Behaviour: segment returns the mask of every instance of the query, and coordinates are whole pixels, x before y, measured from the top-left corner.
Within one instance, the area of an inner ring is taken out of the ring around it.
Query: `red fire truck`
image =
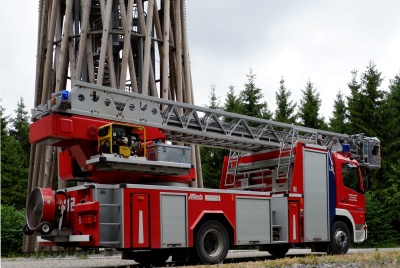
[[[171,255],[174,260],[207,263],[223,262],[229,250],[239,246],[257,246],[277,257],[284,256],[291,246],[309,246],[315,251],[336,254],[346,253],[351,242],[363,242],[367,237],[363,176],[367,170],[380,167],[380,143],[378,139],[364,136],[339,134],[230,113],[79,82],[70,92],[64,91],[56,94],[45,104],[34,108],[30,134],[30,142],[59,147],[59,179],[83,182],[78,186],[62,189],[35,188],[30,194],[26,211],[25,235],[37,235],[37,241],[44,244],[86,248],[115,248],[122,252],[122,258],[131,259],[144,264],[163,264]],[[219,189],[208,189],[189,187],[195,176],[192,147],[186,144],[210,146],[231,150],[225,158]]]

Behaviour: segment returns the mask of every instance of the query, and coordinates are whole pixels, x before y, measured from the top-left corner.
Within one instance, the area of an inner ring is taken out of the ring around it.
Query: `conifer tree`
[[[389,88],[389,92],[387,97],[387,101],[382,104],[387,108],[383,110],[383,123],[385,127],[384,133],[386,143],[384,143],[383,153],[387,153],[386,160],[391,164],[396,163],[397,160],[400,159],[400,73],[395,76],[395,78],[390,80]]]
[[[296,107],[298,103],[293,103],[293,100],[289,100],[289,99],[291,95],[291,91],[286,89],[285,85],[284,84],[285,80],[281,76],[280,85],[280,86],[277,92],[275,93],[276,99],[277,108],[275,112],[274,119],[275,120],[279,122],[289,123],[290,124],[294,124],[296,121],[297,116],[295,112]]]
[[[334,132],[341,133],[346,133],[348,128],[347,124],[346,113],[347,109],[344,97],[341,91],[339,91],[336,96],[333,107],[333,114],[332,118],[329,119],[329,129]]]
[[[27,160],[26,165],[27,166],[29,165],[28,160],[29,162],[29,158],[30,148],[31,146],[29,142],[29,120],[28,113],[24,110],[26,107],[24,103],[23,97],[19,97],[21,98],[17,104],[17,109],[14,111],[16,115],[11,121],[12,123],[12,127],[13,127],[10,131],[10,135],[14,137],[20,144],[22,148],[22,152]]]
[[[4,116],[5,109],[0,105],[1,127],[1,189],[2,187],[1,196],[1,204],[12,206],[18,209],[21,209],[25,207],[28,172],[27,161],[26,155],[22,153],[23,149],[19,141],[15,137],[10,135],[7,129],[9,122],[8,116]]]
[[[351,129],[350,130],[351,133],[363,133],[371,137],[380,135],[382,121],[382,105],[385,94],[380,88],[383,79],[381,73],[376,69],[376,65],[371,61],[367,67],[367,69],[361,76],[361,81],[357,82],[357,71],[352,71],[352,81],[348,84],[352,94],[348,98],[348,112]]]
[[[204,146],[200,146],[200,152],[202,164],[203,183],[205,188],[219,188],[219,184],[220,180],[224,155],[228,153],[223,149]],[[216,94],[215,89],[215,85],[212,85],[210,91],[209,100],[210,104],[206,107],[213,109],[220,109],[220,103]]]
[[[314,84],[308,79],[305,89],[301,91],[303,93],[299,108],[298,116],[300,120],[301,125],[312,128],[321,129],[326,129],[326,125],[323,117],[319,113],[321,106],[321,101],[319,92],[314,88]]]
[[[272,118],[272,114],[269,110],[266,102],[262,102],[263,95],[260,88],[256,87],[255,82],[256,76],[250,68],[250,72],[247,76],[248,81],[245,85],[245,89],[240,92],[240,96],[241,106],[240,113],[249,116],[268,119]]]
[[[224,111],[236,113],[240,113],[241,109],[241,104],[239,99],[236,95],[234,86],[230,85],[232,86],[229,86],[229,90],[226,96],[223,108]]]

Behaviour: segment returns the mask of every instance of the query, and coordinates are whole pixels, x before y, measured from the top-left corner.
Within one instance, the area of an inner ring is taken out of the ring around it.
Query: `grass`
[[[318,265],[330,264],[331,265],[335,264],[338,268],[342,264],[359,263],[361,267],[400,267],[400,251],[381,252],[377,251],[374,253],[361,253],[342,255],[308,255],[304,257],[289,257],[273,260],[266,260],[241,263],[236,263],[218,264],[213,266],[220,268],[238,268],[275,267],[309,266],[312,267]],[[198,266],[185,266],[188,267],[205,268],[211,267],[208,265],[202,265]]]

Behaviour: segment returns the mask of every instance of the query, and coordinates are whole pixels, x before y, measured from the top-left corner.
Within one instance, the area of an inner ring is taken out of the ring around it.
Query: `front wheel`
[[[229,239],[228,234],[226,230],[223,225],[219,221],[211,220],[203,223],[197,233],[195,244],[195,252],[199,260],[204,263],[209,264],[213,264],[222,262],[226,258],[229,248]]]
[[[346,254],[349,248],[350,244],[350,232],[347,225],[344,223],[340,221],[336,221],[333,225],[331,229],[330,250],[331,253],[335,255],[340,254]]]

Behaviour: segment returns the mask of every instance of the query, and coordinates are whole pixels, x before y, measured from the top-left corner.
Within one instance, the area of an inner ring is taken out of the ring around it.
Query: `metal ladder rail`
[[[293,128],[293,125],[221,111],[213,109],[158,98],[91,84],[83,82],[77,82],[73,90],[69,93],[70,97],[62,99],[61,93],[55,94],[56,104],[49,101],[44,105],[37,106],[33,113],[33,119],[36,120],[50,113],[73,114],[129,123],[159,128],[165,131],[171,141],[183,142],[243,151],[260,151],[270,149],[278,149],[284,134]],[[349,135],[335,133],[296,126],[297,129],[306,132],[316,132],[324,136],[348,139]],[[227,119],[235,121],[235,125],[227,123]],[[159,107],[168,107],[162,112]],[[304,138],[310,140],[310,136]],[[183,116],[180,111],[184,111]]]
[[[235,186],[236,188],[236,179],[239,163],[240,158],[242,154],[241,152],[237,151],[233,151],[231,150],[229,154],[229,158],[228,160],[226,173],[225,180],[225,185],[223,186]],[[229,175],[233,175],[233,181],[232,183],[228,183],[228,179]],[[233,162],[234,164],[234,168],[233,172],[231,171]]]

